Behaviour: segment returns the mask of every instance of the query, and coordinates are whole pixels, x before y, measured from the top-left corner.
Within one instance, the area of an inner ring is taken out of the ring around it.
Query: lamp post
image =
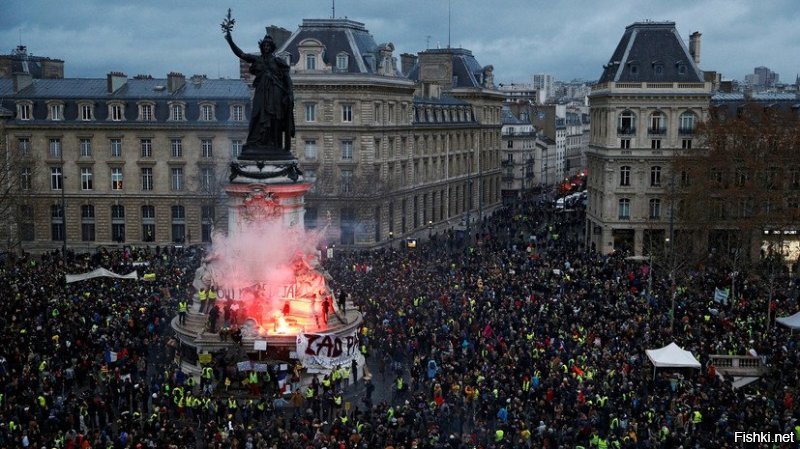
[[[62,236],[62,261],[64,269],[66,270],[67,260],[67,248],[66,215],[65,188],[65,182],[66,178],[64,168],[63,149],[61,149],[60,154],[61,183],[61,192]]]
[[[393,237],[394,235],[392,231],[389,231],[388,236],[389,234],[389,248],[392,249],[393,245]]]
[[[429,232],[428,239],[430,242],[432,235],[433,224],[432,220],[429,220],[428,223],[428,228]]]

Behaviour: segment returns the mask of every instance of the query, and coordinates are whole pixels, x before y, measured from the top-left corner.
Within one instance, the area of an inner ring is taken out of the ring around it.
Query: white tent
[[[654,366],[654,377],[656,368],[700,368],[701,364],[690,352],[683,349],[673,342],[668,345],[659,349],[649,349],[645,351]]]
[[[798,312],[793,315],[786,317],[776,318],[776,322],[785,326],[793,330],[800,329],[800,312]]]

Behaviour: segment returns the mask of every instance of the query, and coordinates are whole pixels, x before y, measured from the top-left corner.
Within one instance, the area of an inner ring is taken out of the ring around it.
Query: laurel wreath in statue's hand
[[[227,15],[221,24],[222,32],[229,35],[233,28],[236,20],[231,17],[231,10],[229,7],[227,14]]]

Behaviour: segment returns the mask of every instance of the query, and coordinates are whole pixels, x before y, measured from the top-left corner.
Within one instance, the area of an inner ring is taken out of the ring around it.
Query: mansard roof
[[[276,53],[290,53],[292,64],[296,63],[300,57],[298,45],[309,39],[317,40],[326,48],[322,58],[326,64],[336,67],[336,57],[341,54],[347,54],[350,58],[346,73],[376,74],[381,49],[392,44],[377,44],[374,38],[368,31],[363,23],[347,19],[304,19],[300,26]],[[395,72],[400,76],[400,72],[395,66]]]
[[[112,93],[108,93],[107,79],[66,78],[64,79],[33,79],[32,84],[19,92],[14,94],[12,79],[0,79],[0,97],[24,99],[42,99],[46,100],[65,99],[151,99],[155,100],[166,99],[182,100],[187,101],[205,99],[244,99],[249,101],[250,93],[245,83],[239,79],[202,79],[194,83],[191,78],[187,78],[184,86],[174,92],[168,92],[166,79],[128,79],[122,87]]]
[[[452,88],[483,88],[483,68],[476,59],[470,50],[459,48],[447,48],[445,49],[428,49],[422,53],[439,54],[450,54],[452,59],[453,81]],[[418,59],[417,64],[410,70],[408,78],[417,81],[420,79],[420,64]]]
[[[636,22],[627,27],[616,49],[612,55],[601,76],[599,82],[704,82],[703,75],[691,56],[688,49],[678,33],[673,22]]]

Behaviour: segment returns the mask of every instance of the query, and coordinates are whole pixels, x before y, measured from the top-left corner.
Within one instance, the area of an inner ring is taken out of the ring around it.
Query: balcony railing
[[[648,128],[648,134],[651,135],[665,135],[666,133],[666,128],[664,127],[659,127],[655,128]]]
[[[682,135],[692,135],[696,132],[695,131],[694,127],[680,127],[679,130],[679,134]]]
[[[502,160],[501,162],[501,166],[504,167],[514,166],[514,161],[510,160]]]
[[[633,127],[618,127],[617,130],[618,135],[635,135],[636,133],[636,128],[635,126]]]

